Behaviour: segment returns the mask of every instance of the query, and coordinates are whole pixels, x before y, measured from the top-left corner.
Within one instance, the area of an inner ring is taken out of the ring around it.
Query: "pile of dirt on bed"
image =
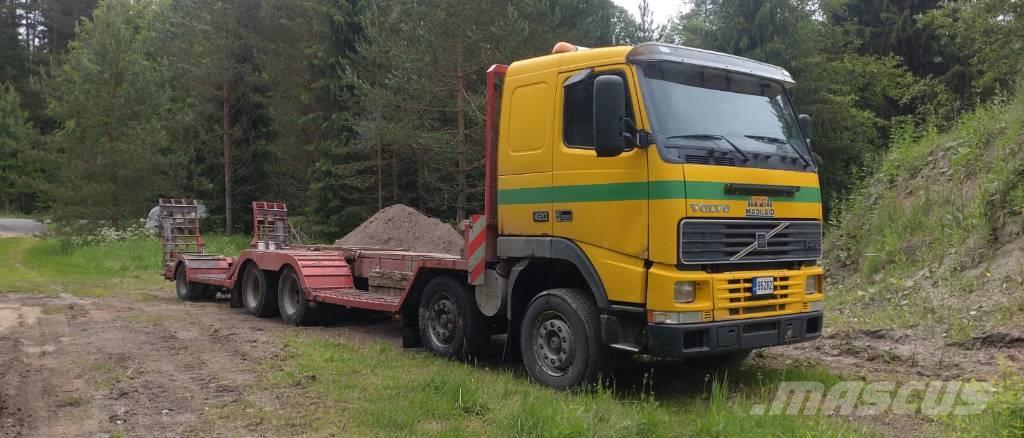
[[[344,237],[335,242],[340,246],[361,246],[455,255],[460,255],[464,244],[462,236],[451,226],[435,218],[429,217],[406,205],[396,204],[381,210]]]

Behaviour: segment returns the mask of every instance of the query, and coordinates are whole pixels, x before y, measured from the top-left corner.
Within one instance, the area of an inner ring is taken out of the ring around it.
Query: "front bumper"
[[[713,355],[737,351],[810,341],[821,336],[823,312],[816,311],[780,316],[707,323],[673,325],[661,324],[647,324],[645,331],[646,350],[649,355],[664,357],[692,357]]]

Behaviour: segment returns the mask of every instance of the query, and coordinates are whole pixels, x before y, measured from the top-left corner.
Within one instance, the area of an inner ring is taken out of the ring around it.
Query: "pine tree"
[[[310,5],[314,16],[312,56],[309,65],[312,83],[308,104],[313,109],[303,122],[311,132],[310,148],[316,158],[310,172],[309,202],[315,234],[335,238],[352,229],[372,213],[380,202],[374,195],[374,170],[369,145],[359,137],[356,115],[363,108],[356,92],[359,86],[353,70],[358,51],[357,42],[363,34],[362,20],[365,4],[360,0],[315,0]]]
[[[40,139],[28,118],[28,113],[21,108],[21,101],[17,91],[13,85],[0,83],[0,208],[7,211],[31,213],[43,208],[45,200],[45,193],[42,187],[47,176],[46,156],[39,151]]]
[[[190,113],[191,123],[177,130],[181,142],[189,146],[191,183],[189,193],[201,199],[214,199],[218,196],[224,201],[209,204],[211,215],[223,218],[225,232],[232,233],[239,224],[246,228],[251,222],[246,204],[271,192],[277,182],[271,177],[278,155],[272,147],[276,134],[267,104],[270,92],[259,56],[266,42],[263,36],[263,14],[265,3],[260,0],[167,0],[162,6],[153,31],[159,35],[160,51],[167,59],[172,69],[176,88],[181,93],[180,102]]]
[[[128,0],[103,0],[91,20],[82,23],[79,36],[70,45],[67,57],[61,65],[54,67],[46,87],[50,114],[61,126],[54,139],[60,167],[60,178],[56,185],[54,211],[57,219],[70,223],[81,221],[107,221],[115,225],[126,219],[143,217],[160,193],[173,190],[178,179],[175,152],[168,142],[163,123],[172,116],[163,112],[168,94],[168,78],[161,66],[153,61],[150,36],[146,30],[153,11],[153,3]]]

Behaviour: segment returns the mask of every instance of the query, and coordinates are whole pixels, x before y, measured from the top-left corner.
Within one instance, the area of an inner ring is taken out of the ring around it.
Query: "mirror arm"
[[[641,149],[645,149],[654,143],[653,138],[653,134],[646,131],[640,130],[639,132],[638,130],[639,146]]]
[[[639,129],[634,121],[631,118],[627,117],[623,119],[625,125],[626,131],[621,134],[626,143],[631,149],[634,148],[645,149],[652,143],[651,138],[651,133]],[[630,134],[629,132],[636,132],[635,136]]]

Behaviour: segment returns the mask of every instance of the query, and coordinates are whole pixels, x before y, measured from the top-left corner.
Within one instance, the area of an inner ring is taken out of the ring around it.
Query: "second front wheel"
[[[450,358],[469,359],[482,353],[490,339],[489,327],[483,314],[478,310],[474,299],[465,284],[450,276],[437,276],[428,283],[421,296],[419,311],[419,331],[424,348],[438,356]]]

